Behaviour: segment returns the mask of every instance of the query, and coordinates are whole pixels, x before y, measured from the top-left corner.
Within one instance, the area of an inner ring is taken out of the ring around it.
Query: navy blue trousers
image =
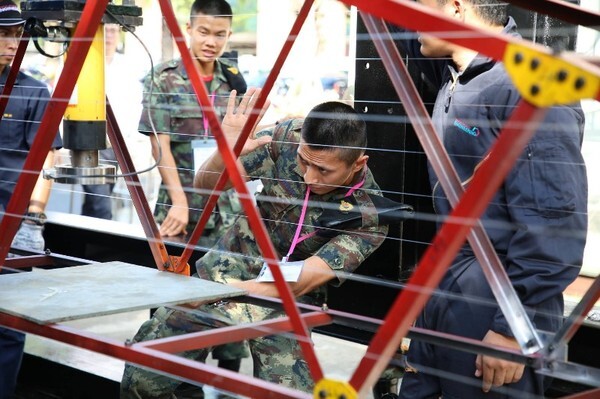
[[[112,185],[106,184],[100,185],[81,185],[85,193],[84,197],[84,201],[82,205],[81,215],[110,220],[112,219],[112,206],[111,201]]]
[[[81,211],[81,215],[110,220],[112,219],[112,202],[111,197],[114,186],[114,184],[103,184],[99,185],[82,185],[83,190],[85,193]],[[113,150],[110,148],[99,151],[99,163],[104,164],[111,164],[116,166],[116,158]]]
[[[7,399],[13,396],[16,386],[17,378],[23,356],[25,339],[25,334],[0,326],[0,399]],[[0,274],[12,273],[3,268]]]
[[[449,398],[447,399],[483,398],[488,399],[542,397],[548,381],[527,367],[520,382],[493,389],[487,393],[482,392],[482,378],[475,378],[475,363],[477,355],[439,345],[435,345],[415,340],[411,340],[406,362],[418,372],[405,372],[400,391],[400,397],[406,399]],[[441,283],[439,292],[450,293],[450,296],[432,296],[414,325],[418,327],[465,337],[481,340],[489,330],[498,307],[480,266],[474,258],[468,258],[452,266],[450,270]],[[562,314],[562,297],[548,301],[537,308],[536,314],[555,315],[556,317],[536,317],[533,322],[538,330],[556,331],[560,323],[559,319]]]
[[[24,349],[25,338],[25,334],[12,330],[6,328],[0,327],[0,399],[9,399],[14,393],[15,389]]]

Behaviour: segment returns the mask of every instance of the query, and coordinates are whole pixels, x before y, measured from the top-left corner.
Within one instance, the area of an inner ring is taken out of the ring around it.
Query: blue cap
[[[15,26],[23,24],[25,22],[22,18],[19,7],[11,0],[2,0],[0,3],[0,26]]]

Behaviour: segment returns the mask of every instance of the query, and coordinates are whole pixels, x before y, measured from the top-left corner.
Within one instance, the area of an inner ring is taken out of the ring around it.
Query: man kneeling
[[[387,226],[380,222],[370,195],[381,193],[367,165],[368,156],[364,154],[367,144],[366,125],[352,107],[339,102],[326,102],[313,108],[305,119],[292,119],[260,132],[247,140],[239,160],[244,176],[253,179],[260,178],[264,187],[257,206],[271,240],[283,263],[296,265],[301,272],[296,281],[289,281],[290,287],[299,302],[320,305],[326,302],[327,284],[340,285],[344,279],[343,274],[354,271],[383,241],[387,234]],[[256,295],[279,297],[275,283],[264,280],[264,261],[247,219],[242,215],[210,251],[196,263],[199,278],[236,286]],[[144,324],[134,338],[136,342],[233,325],[248,323],[285,316],[283,310],[257,305],[243,297],[200,306],[197,312],[184,312],[161,307],[149,321]],[[254,362],[254,377],[310,393],[313,382],[298,341],[286,335],[276,335],[251,339],[249,343]],[[181,382],[131,365],[126,365],[121,388],[123,398],[168,398]],[[232,143],[236,140],[260,91],[250,89],[234,111],[235,91],[230,97],[227,113],[222,124],[224,133]],[[225,167],[220,154],[216,151],[196,173],[195,187],[211,190]],[[333,207],[348,212],[359,212],[358,223],[340,230],[325,229],[319,221],[325,210]],[[202,361],[206,359],[209,349],[199,349],[182,353],[185,357]]]

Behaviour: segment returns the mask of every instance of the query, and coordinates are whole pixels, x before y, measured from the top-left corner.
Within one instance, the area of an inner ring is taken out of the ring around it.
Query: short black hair
[[[349,164],[351,164],[359,158],[365,151],[367,144],[367,139],[366,124],[364,121],[352,107],[344,103],[335,101],[328,101],[320,104],[314,107],[308,114],[302,126],[301,135],[304,142],[313,150],[339,151],[339,158]]]
[[[495,26],[504,26],[507,21],[507,9],[508,5],[506,1],[502,0],[464,0],[474,6],[475,13],[483,20]],[[437,0],[438,4],[442,5],[447,4],[449,0]]]
[[[195,0],[191,6],[190,15],[190,21],[198,14],[213,16],[223,17],[227,18],[231,20],[233,13],[230,5],[227,1],[223,0]]]

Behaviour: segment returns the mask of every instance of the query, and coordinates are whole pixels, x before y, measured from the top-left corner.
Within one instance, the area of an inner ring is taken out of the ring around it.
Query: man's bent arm
[[[40,173],[31,195],[30,200],[28,212],[44,212],[49,198],[52,184],[52,180],[46,179],[43,178],[42,173]],[[48,154],[43,165],[43,169],[48,169],[53,167],[54,163],[54,151],[53,149],[48,152]]]
[[[170,135],[159,132],[158,137],[158,144],[152,135],[150,138],[152,147],[152,153],[155,159],[158,160],[159,151],[157,146],[160,144],[162,155],[159,164],[159,172],[163,183],[166,187],[173,206],[166,218],[161,225],[161,234],[169,236],[176,235],[184,232],[189,220],[189,211],[187,198],[183,189],[174,158],[170,148]]]
[[[194,187],[199,189],[212,190],[215,186],[218,180],[225,169],[225,165],[220,153],[217,149],[201,166],[196,173],[194,179]],[[237,162],[238,166],[242,172],[242,176],[246,176],[247,174],[239,159]],[[232,187],[232,184],[229,178],[222,191],[224,191]]]
[[[303,269],[297,282],[288,283],[295,297],[304,295],[325,284],[336,277],[334,272],[325,261],[316,256],[308,257],[304,262]],[[259,282],[255,280],[249,280],[240,282],[232,282],[230,285],[246,290],[249,294],[254,295],[276,297],[280,297],[278,290],[275,283],[263,282]]]

